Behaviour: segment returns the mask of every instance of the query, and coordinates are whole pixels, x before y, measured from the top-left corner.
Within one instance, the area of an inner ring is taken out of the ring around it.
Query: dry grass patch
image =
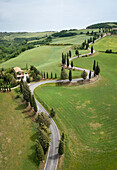
[[[90,123],[90,127],[94,129],[95,130],[96,130],[102,126],[101,124],[97,123]]]

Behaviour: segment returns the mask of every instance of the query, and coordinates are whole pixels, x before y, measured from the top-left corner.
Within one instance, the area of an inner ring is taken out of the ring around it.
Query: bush
[[[60,139],[59,147],[58,151],[59,155],[63,155],[64,153],[64,142],[61,140]]]
[[[55,112],[53,108],[52,108],[50,112],[51,116],[54,117],[55,117]]]
[[[63,80],[67,78],[67,73],[65,71],[64,67],[62,67],[61,72],[61,79],[63,79]]]
[[[42,147],[39,141],[37,140],[35,140],[36,148],[36,156],[39,161],[45,160],[44,159],[44,152]]]
[[[87,77],[87,72],[85,70],[81,73],[81,77],[85,80]]]

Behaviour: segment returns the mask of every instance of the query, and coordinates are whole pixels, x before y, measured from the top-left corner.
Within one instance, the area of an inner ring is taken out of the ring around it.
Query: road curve
[[[43,112],[47,114],[50,118],[51,122],[50,128],[51,134],[51,139],[50,146],[49,148],[48,155],[44,169],[45,170],[55,170],[57,169],[59,154],[58,156],[58,151],[60,136],[59,131],[56,124],[49,114],[39,102],[38,102],[35,98],[38,110],[39,113]],[[39,86],[43,84],[53,83],[68,82],[70,81],[68,80],[50,80],[46,81],[38,82],[30,84],[29,83],[29,87],[32,93],[33,93],[34,89]],[[90,71],[86,69],[75,67],[71,68],[74,69],[78,70],[83,71],[85,70],[87,73],[87,78],[88,80],[89,73]],[[80,78],[77,78],[79,79],[72,79],[72,82],[76,82],[84,79]],[[71,58],[70,57],[69,61],[74,60],[72,59],[78,58],[78,56],[76,56]],[[81,57],[87,55],[91,55],[91,52],[90,53],[81,55],[79,57]],[[96,40],[95,41],[95,42],[99,40],[100,38],[101,40],[101,37]],[[93,71],[91,76],[93,77],[93,73],[94,75]],[[89,48],[90,52],[92,50]],[[95,50],[92,52],[95,53]],[[90,45],[93,43],[88,44]],[[68,66],[71,67],[71,65]]]

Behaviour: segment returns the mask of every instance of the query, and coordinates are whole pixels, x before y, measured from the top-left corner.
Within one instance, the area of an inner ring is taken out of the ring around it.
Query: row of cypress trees
[[[47,78],[48,80],[49,76],[48,71],[46,74],[44,71],[43,78],[46,79]],[[51,79],[55,78],[56,79],[57,78],[57,74],[55,73],[54,77],[52,71],[51,73]]]
[[[98,63],[97,61],[97,65],[95,60],[94,60],[93,68],[94,72],[94,76],[97,75],[99,75],[100,72],[100,68]]]

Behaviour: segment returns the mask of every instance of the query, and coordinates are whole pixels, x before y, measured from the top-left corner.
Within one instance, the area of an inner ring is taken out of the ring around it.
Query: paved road
[[[56,170],[58,162],[59,155],[58,154],[58,149],[60,137],[59,131],[54,121],[50,116],[48,113],[40,103],[36,100],[38,111],[39,113],[43,112],[47,114],[50,118],[51,120],[50,131],[52,132],[51,135],[51,139],[50,146],[47,159],[44,170]],[[69,80],[50,80],[52,81],[47,81],[37,82],[29,85],[31,91],[33,94],[34,89],[39,86],[43,84],[54,83],[65,82],[69,82]],[[85,70],[89,76],[89,73],[90,71],[86,69],[75,67],[72,68],[78,70],[83,71]],[[80,78],[78,79],[73,79],[72,82],[76,82],[84,79]],[[74,56],[76,57],[73,57],[69,59],[70,61],[76,58],[78,58],[78,56]],[[86,54],[82,54],[84,55],[80,55],[79,57],[85,56]],[[91,55],[91,52],[87,54],[88,55]],[[97,41],[101,38],[99,38],[95,41]],[[94,73],[92,71],[92,77]],[[92,52],[95,53],[95,50]],[[88,44],[90,45],[93,43]],[[89,50],[91,51],[90,47]],[[71,65],[68,66],[71,67]],[[88,80],[88,76],[87,77]]]

